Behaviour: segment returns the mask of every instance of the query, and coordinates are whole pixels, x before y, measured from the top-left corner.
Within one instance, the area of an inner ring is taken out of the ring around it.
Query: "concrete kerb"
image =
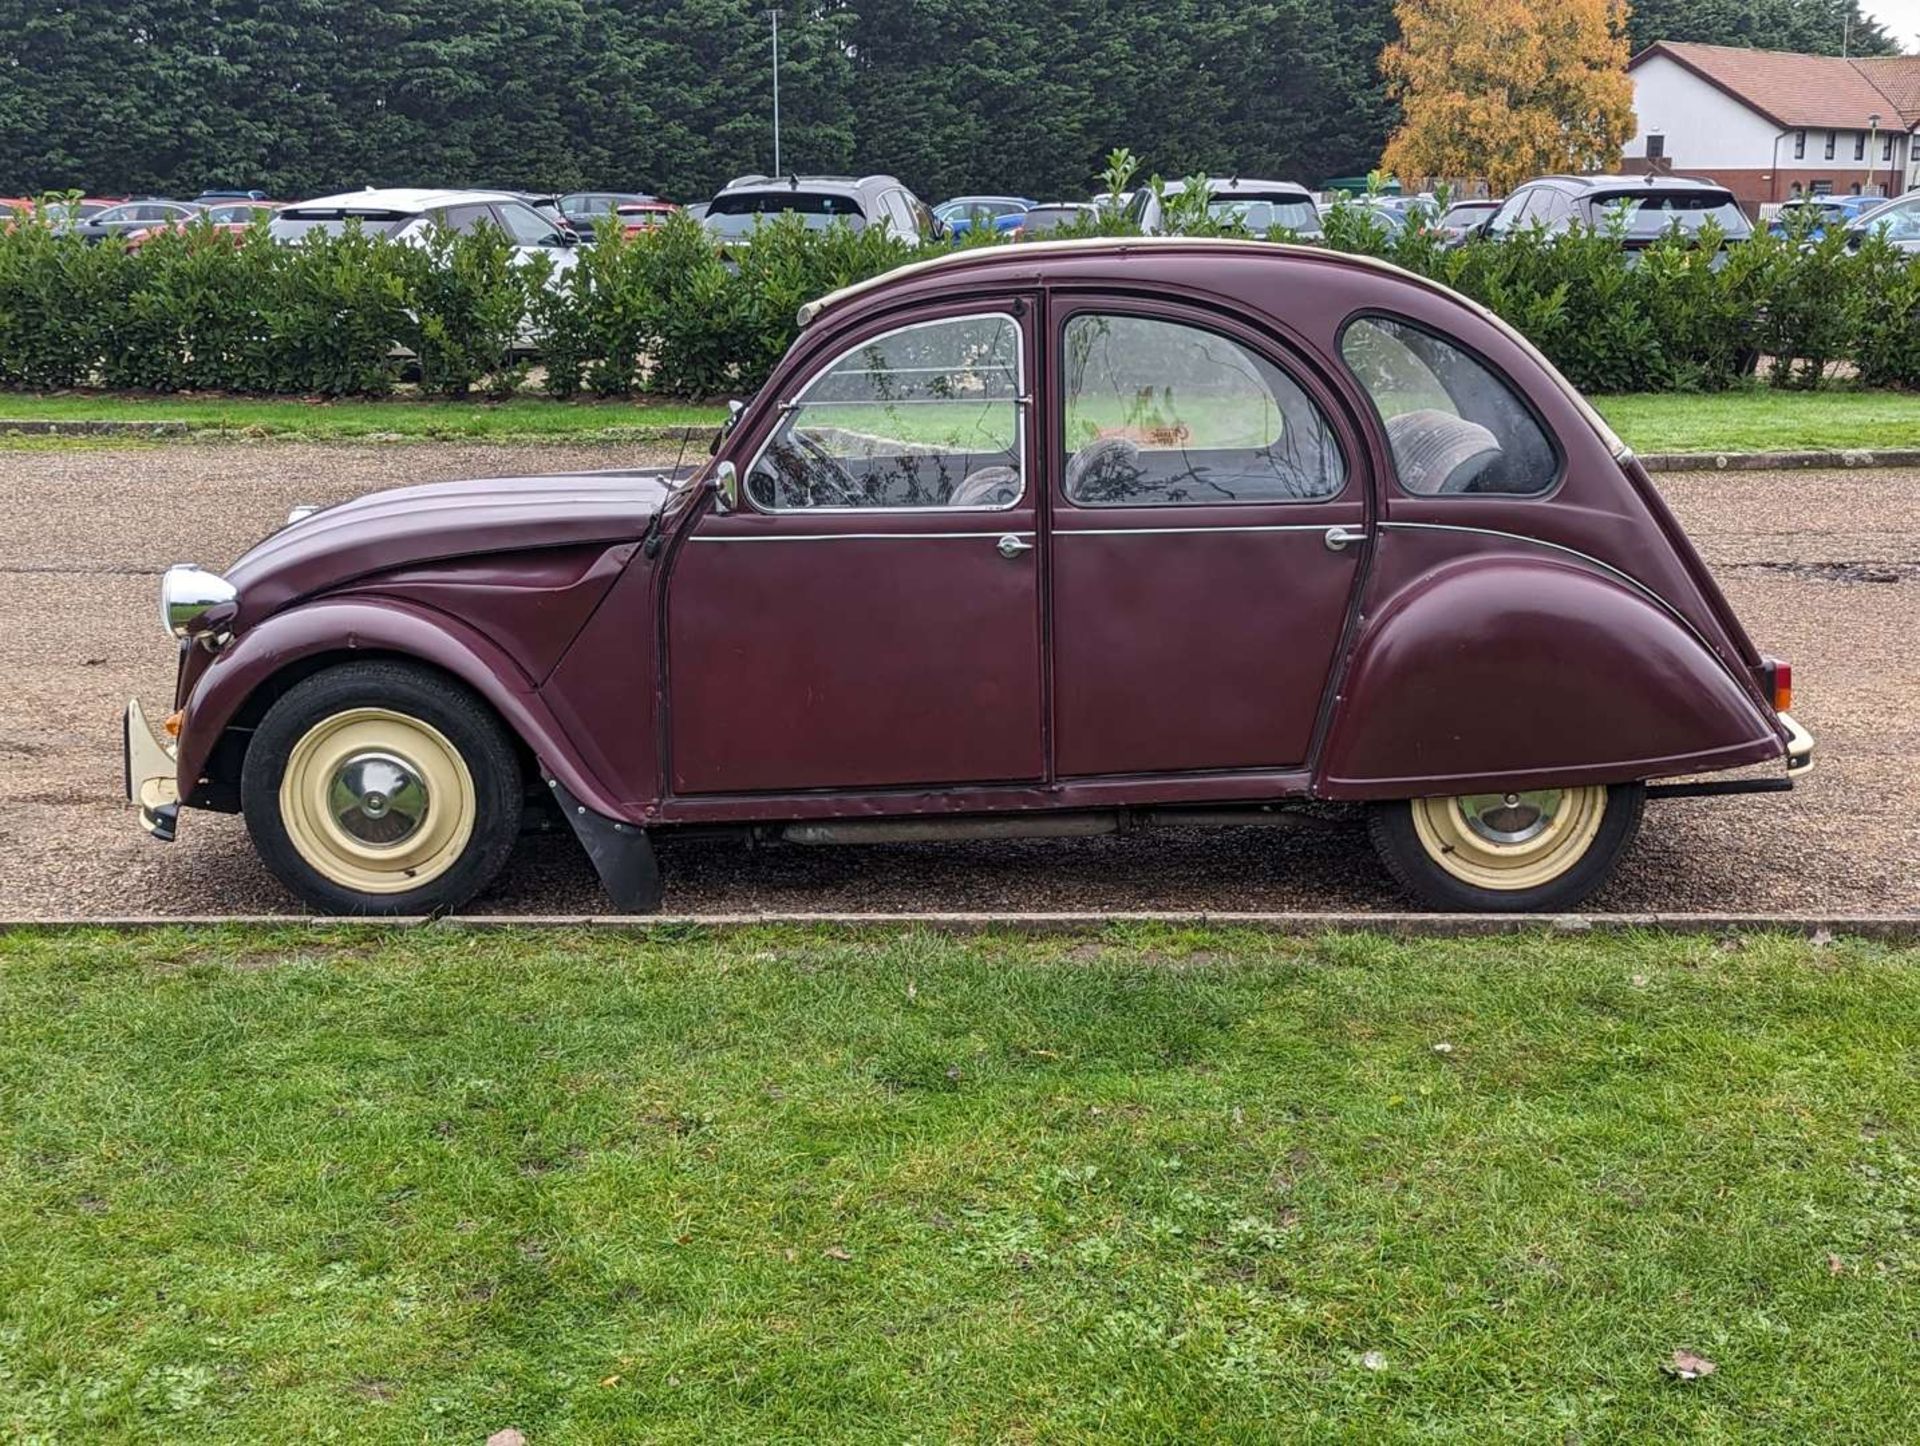
[[[0,932],[43,933],[87,930],[137,931],[232,926],[289,930],[379,932],[420,929],[480,933],[580,931],[670,937],[784,927],[839,933],[915,930],[958,936],[992,933],[1036,936],[1091,933],[1115,926],[1149,925],[1304,936],[1332,933],[1373,933],[1408,938],[1460,938],[1526,935],[1583,936],[1647,932],[1681,935],[1780,933],[1815,939],[1858,938],[1890,943],[1920,943],[1920,914],[1848,915],[1681,913],[1595,914],[1275,913],[1126,911],[1041,913],[947,912],[921,914],[815,913],[616,916],[594,915],[479,915],[377,919],[310,916],[145,916],[0,920]]]
[[[1920,449],[1834,450],[1732,453],[1697,452],[1642,454],[1639,459],[1649,472],[1829,470],[1892,469],[1920,466]]]

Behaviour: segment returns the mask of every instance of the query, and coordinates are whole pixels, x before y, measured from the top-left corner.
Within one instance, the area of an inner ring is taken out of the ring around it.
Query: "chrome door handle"
[[[1322,540],[1328,550],[1336,552],[1343,551],[1350,545],[1367,541],[1367,534],[1362,531],[1353,531],[1343,527],[1338,526],[1327,529]]]
[[[1000,537],[996,545],[997,550],[1003,558],[1012,559],[1034,549],[1035,544],[1025,540],[1014,534],[1010,533]]]

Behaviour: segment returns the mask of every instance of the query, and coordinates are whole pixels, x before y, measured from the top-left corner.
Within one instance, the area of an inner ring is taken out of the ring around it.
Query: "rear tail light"
[[[1793,700],[1792,669],[1790,664],[1782,660],[1767,658],[1762,661],[1761,674],[1763,686],[1776,712],[1785,712],[1791,709]]]

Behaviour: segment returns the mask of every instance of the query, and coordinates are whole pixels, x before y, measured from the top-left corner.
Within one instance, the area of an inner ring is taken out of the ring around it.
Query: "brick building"
[[[1749,211],[1804,194],[1898,194],[1920,184],[1915,131],[1920,128],[1920,56],[1841,58],[1677,42],[1658,42],[1635,56],[1628,67],[1635,86],[1636,133],[1624,149],[1624,173],[1669,172],[1709,176],[1732,190]]]

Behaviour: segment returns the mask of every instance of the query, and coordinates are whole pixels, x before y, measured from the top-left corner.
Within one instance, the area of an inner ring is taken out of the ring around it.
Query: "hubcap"
[[[1430,858],[1445,871],[1478,888],[1515,893],[1544,886],[1572,869],[1588,852],[1599,833],[1606,809],[1607,789],[1592,787],[1416,799],[1410,804],[1416,836]]]
[[[291,749],[279,791],[280,814],[289,838],[304,860],[333,884],[368,894],[392,894],[419,888],[456,865],[473,834],[477,813],[474,780],[463,756],[446,736],[423,720],[383,708],[363,707],[336,713],[315,724]]]
[[[1563,795],[1559,789],[1533,792],[1462,796],[1458,801],[1460,811],[1468,827],[1480,837],[1494,844],[1512,845],[1524,843],[1547,831],[1560,810]]]
[[[337,823],[348,835],[374,848],[391,848],[407,841],[426,821],[431,798],[426,781],[410,763],[391,753],[370,751],[353,754],[335,772],[329,794],[329,807]]]

